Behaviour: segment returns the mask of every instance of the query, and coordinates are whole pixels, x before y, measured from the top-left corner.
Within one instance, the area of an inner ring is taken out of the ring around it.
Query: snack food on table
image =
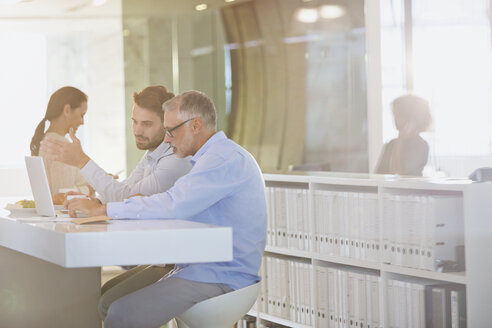
[[[23,200],[18,201],[15,203],[22,206],[22,208],[35,208],[35,201],[33,200],[28,200],[25,199]]]

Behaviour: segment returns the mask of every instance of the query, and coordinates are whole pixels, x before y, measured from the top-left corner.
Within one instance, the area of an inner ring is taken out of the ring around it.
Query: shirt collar
[[[205,142],[205,143],[190,160],[191,164],[194,165],[203,154],[214,144],[222,140],[227,139],[226,134],[222,131],[218,131],[220,132],[217,132]]]
[[[146,156],[147,158],[152,159],[156,161],[165,155],[169,155],[173,153],[172,149],[168,144],[163,141],[153,152],[147,151]]]

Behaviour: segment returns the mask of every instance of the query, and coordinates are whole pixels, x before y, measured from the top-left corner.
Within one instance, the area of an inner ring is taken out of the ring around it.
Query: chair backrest
[[[196,304],[192,307],[180,315],[178,318],[191,328],[229,328],[249,311],[257,299],[260,289],[260,281],[249,286],[215,297],[209,299]]]

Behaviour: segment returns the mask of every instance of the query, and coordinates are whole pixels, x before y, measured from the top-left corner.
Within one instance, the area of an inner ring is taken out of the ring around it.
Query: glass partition
[[[396,136],[397,132],[394,127],[390,106],[391,101],[398,96],[407,92],[411,92],[425,98],[429,101],[433,117],[433,124],[428,132],[421,134],[430,145],[430,158],[424,174],[431,175],[466,176],[478,167],[492,165],[492,95],[490,91],[492,85],[490,0],[478,0],[464,1],[460,0],[440,1],[414,0],[381,0],[381,32],[383,116],[383,138],[384,143]]]
[[[168,1],[165,6],[154,1],[131,1],[122,1],[127,114],[131,109],[131,93],[151,84],[162,84],[177,93],[192,89],[204,91],[215,101],[219,117],[219,128],[253,154],[264,171],[306,168],[326,170],[364,172],[368,171],[364,3],[358,0],[338,1],[319,0],[307,1],[290,0],[208,1],[206,10],[193,1]],[[134,167],[142,153],[134,152],[128,155],[128,167]],[[127,144],[134,144],[127,124]]]

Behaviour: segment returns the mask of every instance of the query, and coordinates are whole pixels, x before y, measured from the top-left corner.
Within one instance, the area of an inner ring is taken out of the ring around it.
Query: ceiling
[[[106,0],[102,5],[94,6],[92,0],[23,0],[17,3],[11,4],[7,4],[10,0],[0,0],[0,18],[45,18],[68,17],[87,17],[110,16],[117,16],[121,14],[121,5],[119,0]]]
[[[227,2],[224,0],[123,0],[124,14],[126,16],[160,16],[173,15],[181,13],[186,13],[195,12],[195,6],[203,3],[207,4],[208,8],[211,9],[234,5],[241,2],[246,2],[252,0],[230,0]]]
[[[167,15],[193,11],[195,6],[200,3],[207,3],[210,8],[216,8],[241,2],[248,0],[236,0],[233,2],[226,2],[223,0],[104,0],[21,0],[18,3],[8,4],[16,0],[0,0],[0,19],[37,18],[83,17],[102,17],[121,16],[123,1],[124,13],[129,16],[136,15]],[[104,1],[103,5],[95,6],[92,1]]]

